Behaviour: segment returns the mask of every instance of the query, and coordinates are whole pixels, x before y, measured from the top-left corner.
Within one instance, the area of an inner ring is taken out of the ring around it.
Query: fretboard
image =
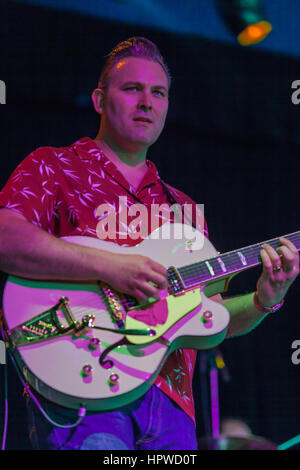
[[[266,243],[270,245],[275,249],[281,245],[277,237],[273,239],[269,240],[222,254],[210,259],[184,266],[178,269],[179,274],[184,284],[185,288],[193,287],[206,282],[236,273],[258,266],[262,262],[260,254],[263,245]],[[285,235],[283,237],[291,241],[300,252],[300,231]]]

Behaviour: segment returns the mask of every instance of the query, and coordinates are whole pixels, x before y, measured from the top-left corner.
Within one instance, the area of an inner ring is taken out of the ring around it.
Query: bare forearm
[[[239,336],[249,332],[257,326],[268,314],[264,313],[260,311],[254,306],[253,299],[253,291],[252,293],[230,298],[223,301],[224,306],[229,310],[230,316],[230,322],[227,334],[227,337]]]
[[[51,235],[27,221],[24,217],[9,209],[0,209],[0,270],[13,275],[27,278],[44,280],[48,279],[74,281],[90,281],[101,280],[107,282],[110,286],[118,291],[132,296],[142,301],[146,300],[150,297],[159,297],[159,290],[167,288],[166,268],[162,265],[145,256],[137,254],[116,253],[96,248],[88,247],[67,242]]]
[[[8,220],[1,220],[0,233],[0,269],[8,274],[35,279],[79,280],[93,280],[100,279],[101,273],[101,265],[105,264],[107,253],[97,249],[72,244],[54,237],[43,230],[26,221],[20,220],[15,220],[13,224]]]

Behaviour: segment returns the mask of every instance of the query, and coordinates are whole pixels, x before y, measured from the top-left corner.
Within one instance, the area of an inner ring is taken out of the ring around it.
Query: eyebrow
[[[134,85],[143,86],[143,83],[138,81],[129,81],[124,83],[120,86],[124,87]],[[165,86],[161,85],[153,85],[153,87],[152,88],[164,90],[164,91],[168,92],[168,90]]]

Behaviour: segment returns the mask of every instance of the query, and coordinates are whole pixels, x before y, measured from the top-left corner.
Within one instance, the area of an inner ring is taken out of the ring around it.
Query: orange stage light
[[[260,22],[247,26],[242,32],[238,34],[237,38],[239,43],[244,46],[249,46],[247,45],[255,44],[263,40],[270,33],[272,29],[272,25],[267,21],[260,21]]]

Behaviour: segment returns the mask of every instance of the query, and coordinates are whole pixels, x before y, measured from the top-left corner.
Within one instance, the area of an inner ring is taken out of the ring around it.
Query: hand
[[[167,278],[167,269],[163,266],[147,257],[140,255],[127,255],[110,253],[109,260],[107,263],[107,268],[104,281],[105,281],[112,287],[120,292],[127,294],[134,297],[139,301],[145,301],[150,297],[159,298],[160,289],[167,289],[168,285]]]
[[[273,306],[280,302],[285,295],[291,285],[295,280],[299,273],[299,256],[298,251],[294,244],[287,239],[283,237],[279,239],[281,246],[275,250],[270,245],[265,244],[260,252],[262,260],[263,270],[261,275],[257,283],[257,292],[259,303],[266,307]]]

